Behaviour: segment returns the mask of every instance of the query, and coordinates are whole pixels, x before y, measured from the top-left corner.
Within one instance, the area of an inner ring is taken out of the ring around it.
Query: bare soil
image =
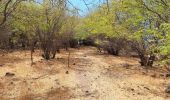
[[[68,52],[62,50],[60,54],[58,54],[56,59],[46,61],[41,58],[41,52],[37,50],[34,56],[34,63],[31,67],[30,55],[30,51],[18,51],[10,53],[6,55],[0,55],[0,100],[170,100],[169,95],[164,92],[166,87],[170,82],[169,78],[160,77],[159,73],[163,73],[163,70],[154,69],[146,70],[139,66],[137,58],[123,57],[117,57],[105,54],[101,54],[97,52],[96,48],[92,47],[84,47],[77,49],[71,49],[70,64],[68,68]],[[5,73],[11,73],[14,75],[8,75]]]

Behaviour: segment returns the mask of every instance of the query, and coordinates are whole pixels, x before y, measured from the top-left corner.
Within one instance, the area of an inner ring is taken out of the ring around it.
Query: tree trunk
[[[107,52],[110,54],[117,56],[119,55],[119,50],[114,49],[114,48],[111,47],[107,49]]]
[[[32,44],[31,42],[31,66],[33,63],[33,53],[36,51],[34,49],[36,45],[37,41],[36,40],[33,40]]]
[[[141,66],[148,67],[152,67],[153,65],[154,59],[155,61],[155,56],[154,55],[150,55],[146,56],[144,54],[140,54],[139,56],[140,58],[140,62]]]

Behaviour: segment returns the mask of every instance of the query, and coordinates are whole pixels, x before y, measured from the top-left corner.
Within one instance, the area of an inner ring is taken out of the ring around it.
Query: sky
[[[89,11],[93,9],[99,5],[99,1],[105,1],[103,0],[83,0],[85,1],[81,0],[69,0],[68,4],[71,8],[75,8],[80,9],[79,12],[80,16],[84,16],[88,14]],[[44,0],[37,0],[38,2],[42,2]],[[87,3],[87,7],[86,5]]]
[[[88,13],[90,10],[94,9],[95,7],[97,7],[98,4],[98,5],[100,0],[85,0],[83,1],[83,0],[69,0],[70,3],[71,3],[70,6],[73,6],[81,10],[79,10],[79,13],[81,16],[84,16],[89,13]],[[87,4],[87,6],[86,5]],[[84,1],[85,1],[85,2]],[[72,5],[71,4],[72,4]]]

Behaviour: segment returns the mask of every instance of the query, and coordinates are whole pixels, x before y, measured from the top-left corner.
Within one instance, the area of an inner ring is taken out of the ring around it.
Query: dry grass
[[[15,100],[77,100],[113,100],[113,98],[117,100],[163,100],[168,99],[164,93],[165,86],[170,82],[170,79],[161,77],[158,75],[163,72],[158,69],[154,70],[153,69],[147,70],[147,71],[139,67],[138,60],[137,58],[123,57],[115,57],[110,55],[102,54],[98,54],[95,48],[91,47],[84,47],[77,50],[71,48],[70,68],[67,67],[68,55],[67,51],[61,51],[61,53],[57,54],[57,58],[52,60],[46,61],[41,59],[40,53],[38,50],[34,55],[34,64],[35,65],[31,66],[30,55],[30,51],[17,51],[0,57],[0,64],[3,63],[4,65],[0,67],[0,100],[7,100],[11,98]],[[6,72],[11,72],[15,74],[15,76],[7,77],[5,75]],[[159,77],[151,77],[154,73]]]

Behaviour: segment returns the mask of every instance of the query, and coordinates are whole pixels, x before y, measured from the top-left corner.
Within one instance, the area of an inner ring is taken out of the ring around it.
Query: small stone
[[[66,74],[69,74],[68,70],[67,72],[66,70]]]
[[[11,77],[15,75],[14,73],[8,72],[4,75],[10,77]]]
[[[10,82],[10,84],[15,84],[12,82]]]
[[[0,67],[3,67],[4,65],[5,64],[0,64]]]
[[[167,87],[165,90],[166,93],[170,93],[170,85],[168,86]]]
[[[165,78],[170,77],[170,73],[163,73],[159,75],[162,77],[167,77]]]
[[[155,78],[156,76],[156,74],[152,74],[151,77]]]
[[[170,77],[170,73],[166,73],[165,76],[166,77]]]
[[[89,93],[89,91],[84,91],[87,93]]]

